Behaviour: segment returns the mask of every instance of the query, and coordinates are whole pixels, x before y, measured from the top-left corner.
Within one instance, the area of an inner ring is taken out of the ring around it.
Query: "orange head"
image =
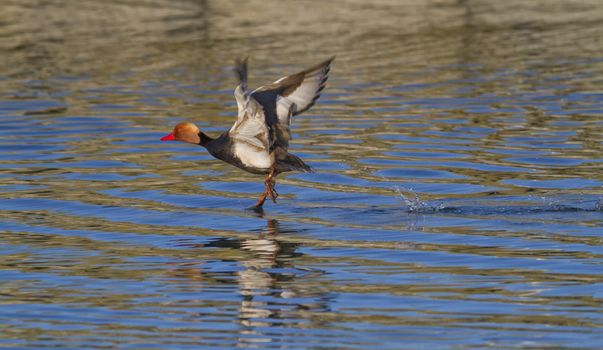
[[[200,144],[200,135],[199,137],[200,129],[196,125],[187,122],[183,122],[178,124],[174,127],[173,132],[161,138],[161,141],[167,141],[172,140],[186,142],[196,144]]]

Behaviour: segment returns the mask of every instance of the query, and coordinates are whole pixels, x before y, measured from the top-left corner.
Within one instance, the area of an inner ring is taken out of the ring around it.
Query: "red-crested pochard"
[[[290,127],[291,117],[300,114],[313,106],[325,86],[333,57],[325,61],[295,74],[283,77],[270,84],[262,86],[252,91],[247,88],[247,60],[237,60],[235,68],[239,82],[234,94],[238,107],[238,119],[230,129],[216,138],[208,136],[192,123],[181,123],[175,126],[174,131],[160,140],[164,141],[175,140],[204,146],[212,156],[254,174],[267,174],[265,181],[265,191],[260,196],[254,208],[261,209],[268,196],[276,203],[277,193],[274,188],[276,183],[275,177],[280,173],[290,171],[309,172],[313,170],[298,157],[288,152],[288,146],[291,139]]]

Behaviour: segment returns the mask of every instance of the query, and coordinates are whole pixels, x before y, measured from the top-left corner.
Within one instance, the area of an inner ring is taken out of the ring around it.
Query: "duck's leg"
[[[254,207],[256,209],[261,209],[267,197],[270,197],[275,204],[277,196],[278,198],[278,193],[274,189],[276,181],[274,178],[276,176],[276,172],[274,168],[272,168],[269,173],[265,180],[265,191],[260,196]]]
[[[265,201],[268,196],[268,193],[265,191],[259,198],[258,200],[253,208],[254,209],[260,209],[262,208]]]
[[[268,195],[272,200],[275,204],[278,196],[278,194],[274,188],[276,184],[276,179],[275,179],[277,174],[275,169],[273,168],[272,168],[267,178],[266,179],[266,191]]]

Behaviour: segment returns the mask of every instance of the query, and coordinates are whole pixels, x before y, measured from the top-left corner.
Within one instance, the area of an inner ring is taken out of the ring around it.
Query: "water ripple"
[[[603,251],[602,109],[599,74],[603,66],[601,6],[598,2],[430,2],[341,2],[268,4],[263,2],[128,1],[82,2],[70,4],[27,0],[0,5],[4,20],[0,22],[0,181],[0,346],[15,348],[315,348],[361,349],[474,348],[597,348],[602,341]],[[176,122],[192,120],[211,136],[228,129],[236,117],[231,64],[233,57],[250,55],[252,85],[265,82],[337,53],[327,88],[315,107],[293,119],[291,150],[315,168],[315,173],[278,175],[279,200],[260,213],[247,209],[263,189],[262,179],[212,159],[201,147],[158,141]]]

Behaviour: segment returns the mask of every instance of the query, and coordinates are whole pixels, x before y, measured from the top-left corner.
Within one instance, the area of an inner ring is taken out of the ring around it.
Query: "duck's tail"
[[[285,151],[283,152],[277,152],[276,157],[276,166],[277,172],[299,171],[304,172],[314,172],[314,170],[301,159],[298,157]]]

